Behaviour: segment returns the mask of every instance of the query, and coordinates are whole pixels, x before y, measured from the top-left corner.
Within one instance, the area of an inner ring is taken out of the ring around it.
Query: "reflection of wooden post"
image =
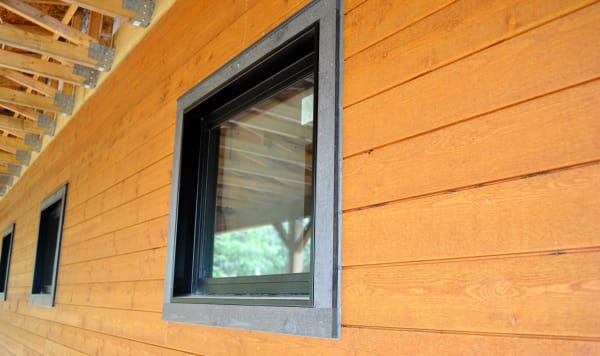
[[[279,236],[286,246],[288,253],[288,273],[301,273],[303,270],[304,248],[311,235],[311,222],[309,222],[305,228],[303,225],[303,217],[295,219],[290,219],[288,232],[284,230],[281,223],[277,223],[273,224],[278,233]]]

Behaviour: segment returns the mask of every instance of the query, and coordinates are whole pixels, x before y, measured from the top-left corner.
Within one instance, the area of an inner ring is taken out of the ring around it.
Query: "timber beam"
[[[134,26],[147,27],[149,24],[154,11],[155,4],[155,0],[63,0],[64,2],[81,7],[106,15],[119,18],[128,19]]]
[[[29,108],[3,102],[0,102],[0,107],[2,107],[15,113],[23,116],[31,120],[36,121],[37,121],[40,115],[40,114],[37,110]]]
[[[34,23],[47,30],[63,37],[76,44],[88,47],[90,43],[99,42],[95,38],[83,33],[68,25],[46,14],[40,10],[32,6],[21,0],[0,0],[0,6]]]
[[[68,43],[56,40],[49,36],[40,35],[22,30],[16,27],[8,25],[0,25],[0,43],[13,47],[37,53],[61,60],[106,71],[110,69],[114,55],[114,48],[108,47],[98,44],[90,44],[90,48],[75,45]]]
[[[1,75],[10,80],[21,85],[36,91],[36,92],[52,97],[58,93],[58,89],[51,86],[47,85],[42,82],[20,72],[4,68],[0,68],[0,75]]]
[[[6,129],[23,133],[23,135],[29,133],[37,134],[38,135],[47,133],[48,129],[41,127],[35,123],[31,121],[0,114],[0,129]]]
[[[21,166],[13,164],[9,164],[6,166],[0,166],[0,175],[11,176],[19,176],[21,173]]]
[[[90,88],[95,87],[98,73],[95,69],[85,67],[78,65],[71,67],[66,66],[56,63],[49,62],[23,54],[16,53],[5,50],[0,50],[0,67],[11,69],[27,73],[64,81],[72,84]]]
[[[27,134],[24,140],[19,138],[8,137],[0,136],[0,146],[10,147],[17,150],[26,151],[33,150],[39,152],[41,145],[41,138],[37,135]]]
[[[50,98],[34,94],[29,94],[22,91],[14,90],[6,88],[0,88],[0,101],[6,103],[19,105],[35,109],[39,109],[68,115],[72,114],[74,102],[73,97],[65,95],[61,93],[57,93],[54,98]]]
[[[16,155],[12,153],[0,151],[0,163],[5,164],[7,164],[20,165],[24,163],[23,161],[17,159]]]

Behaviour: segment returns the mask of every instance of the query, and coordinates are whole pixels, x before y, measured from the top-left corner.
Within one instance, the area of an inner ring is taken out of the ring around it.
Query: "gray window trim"
[[[0,276],[0,278],[5,278],[4,292],[0,292],[0,301],[6,301],[7,297],[8,282],[9,278],[12,251],[12,247],[14,242],[15,222],[9,226],[9,227],[5,229],[2,235],[2,239],[9,235],[11,235],[8,254],[7,255],[7,263],[6,276]]]
[[[185,94],[178,101],[171,198],[163,312],[163,319],[176,322],[234,328],[326,338],[338,338],[340,334],[340,304],[339,300],[340,280],[340,240],[341,202],[341,139],[341,23],[342,6],[340,0],[316,0]],[[178,202],[183,117],[187,109],[191,108],[204,97],[263,57],[317,21],[319,25],[318,95],[316,159],[315,218],[314,275],[314,305],[310,307],[301,307],[201,304],[196,302],[188,304],[173,302],[172,293],[175,250],[175,230]]]
[[[30,304],[39,306],[54,307],[58,273],[58,268],[60,257],[61,245],[65,212],[68,184],[66,184],[42,201],[40,209],[40,217],[39,221],[41,221],[42,213],[43,211],[58,201],[61,201],[59,228],[57,239],[57,244],[54,259],[52,277],[53,275],[52,285],[50,294],[33,294],[33,287],[36,273],[35,266],[37,259],[39,245],[40,225],[38,221],[38,238],[36,244],[36,253],[33,260],[33,268],[30,299]]]

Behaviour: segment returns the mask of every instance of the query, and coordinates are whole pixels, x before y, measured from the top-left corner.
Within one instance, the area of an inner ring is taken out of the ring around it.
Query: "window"
[[[163,314],[166,320],[322,337],[337,337],[339,331],[338,294],[339,157],[339,8],[335,1],[319,1],[312,4],[180,98],[178,107],[165,299]]]
[[[33,304],[53,307],[55,294],[60,252],[67,188],[66,184],[42,202],[37,245],[30,302]]]
[[[15,225],[13,223],[9,228],[5,230],[3,235],[0,256],[0,300],[5,301],[8,283],[9,270],[10,266],[10,262],[12,247],[12,243],[14,232]]]

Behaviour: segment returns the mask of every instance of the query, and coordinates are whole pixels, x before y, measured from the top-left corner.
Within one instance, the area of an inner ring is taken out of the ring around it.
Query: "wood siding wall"
[[[600,4],[590,0],[425,0],[419,1],[351,0],[345,1],[343,116],[343,224],[342,339],[324,340],[162,322],[161,317],[176,98],[305,5],[306,0],[270,1],[181,1],[177,3],[96,93],[0,203],[0,229],[17,222],[6,302],[0,304],[0,354],[65,355],[165,354],[250,355],[422,354],[585,355],[600,354],[600,13]],[[70,185],[55,308],[33,307],[28,303],[41,200],[67,181]]]

